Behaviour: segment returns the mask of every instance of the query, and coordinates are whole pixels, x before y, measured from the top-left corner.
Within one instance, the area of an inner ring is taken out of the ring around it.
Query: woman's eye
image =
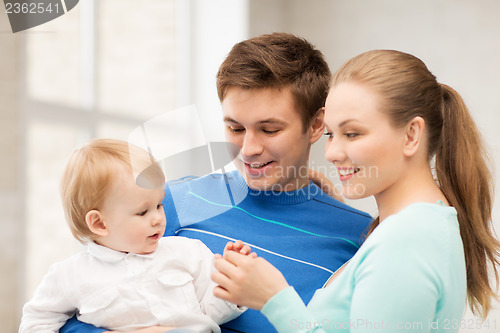
[[[163,204],[159,204],[158,206],[157,204],[157,209],[159,209],[163,207]]]
[[[345,136],[350,139],[351,139],[356,137],[360,134],[352,132],[350,133],[345,133]]]
[[[147,210],[144,211],[139,213],[136,215],[143,216],[147,213]]]

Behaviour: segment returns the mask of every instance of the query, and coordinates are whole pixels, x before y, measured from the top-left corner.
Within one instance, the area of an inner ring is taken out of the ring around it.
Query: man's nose
[[[241,149],[242,156],[243,155],[248,157],[258,155],[262,153],[264,149],[264,145],[262,144],[261,140],[257,134],[253,132],[249,131],[248,130],[245,134],[245,135]]]

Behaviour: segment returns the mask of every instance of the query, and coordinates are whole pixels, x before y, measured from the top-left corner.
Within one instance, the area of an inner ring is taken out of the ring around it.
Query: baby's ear
[[[85,219],[87,225],[90,231],[95,234],[102,237],[107,236],[109,232],[103,219],[102,213],[100,211],[96,210],[91,210],[86,214]]]

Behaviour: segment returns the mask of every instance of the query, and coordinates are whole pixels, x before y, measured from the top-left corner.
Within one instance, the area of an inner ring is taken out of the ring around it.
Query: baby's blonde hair
[[[137,185],[146,188],[160,188],[164,186],[165,178],[161,168],[153,156],[146,151],[136,146],[120,140],[110,139],[95,139],[75,151],[71,156],[64,171],[61,183],[61,194],[64,211],[67,222],[74,237],[82,243],[94,240],[96,236],[89,229],[84,218],[88,212],[95,209],[99,210],[103,205],[105,198],[116,179],[116,175],[121,165],[130,170],[130,175],[134,177]]]

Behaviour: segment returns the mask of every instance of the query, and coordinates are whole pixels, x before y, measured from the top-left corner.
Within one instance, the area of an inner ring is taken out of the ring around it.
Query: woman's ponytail
[[[497,289],[499,276],[496,266],[500,264],[499,259],[500,242],[494,237],[491,221],[494,189],[492,175],[487,164],[488,158],[478,131],[461,96],[449,86],[441,85],[443,96],[443,124],[440,142],[436,150],[436,172],[439,185],[450,204],[457,210],[461,236],[464,247],[467,272],[468,302],[473,312],[485,318],[491,306],[491,297],[498,298],[490,283],[488,271],[488,267],[492,268],[495,276]]]

